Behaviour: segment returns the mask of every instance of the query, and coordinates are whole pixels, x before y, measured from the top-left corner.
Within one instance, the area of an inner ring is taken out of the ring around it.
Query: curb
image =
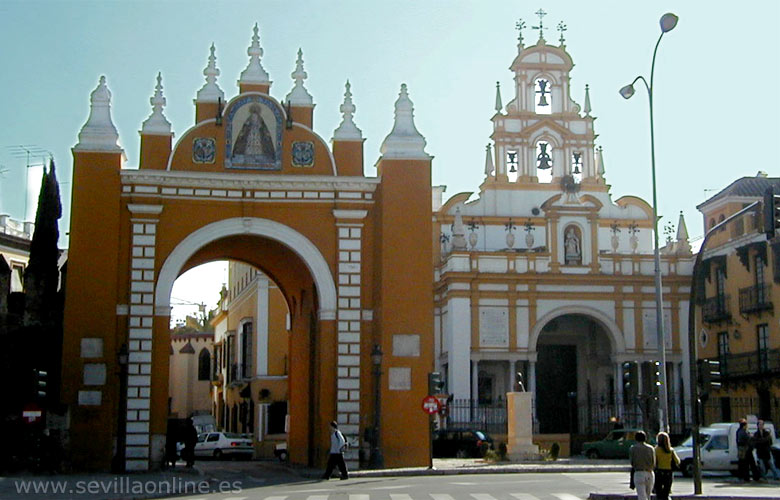
[[[779,497],[775,496],[750,496],[728,495],[701,495],[686,494],[682,495],[673,495],[674,500],[680,499],[711,500],[768,500]],[[636,494],[615,494],[591,493],[588,498],[590,500],[634,500],[637,498]],[[656,496],[652,494],[652,499],[656,499]]]

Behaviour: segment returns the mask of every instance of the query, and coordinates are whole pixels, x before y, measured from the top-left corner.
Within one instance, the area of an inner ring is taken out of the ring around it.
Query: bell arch
[[[568,305],[554,309],[538,319],[529,334],[529,351],[537,351],[539,337],[544,327],[552,320],[558,317],[566,315],[577,314],[588,316],[600,324],[609,335],[610,345],[611,349],[614,354],[624,353],[626,348],[622,332],[616,322],[610,317],[602,311],[591,307],[578,305]]]
[[[274,221],[258,218],[231,218],[209,224],[195,231],[182,240],[165,260],[160,271],[155,292],[155,313],[159,315],[167,315],[170,308],[170,298],[173,284],[185,264],[199,249],[212,242],[226,237],[240,235],[249,235],[265,237],[276,241],[288,247],[302,259],[314,279],[319,296],[319,308],[318,315],[320,320],[334,320],[336,315],[337,299],[335,283],[327,262],[319,250],[306,236],[287,226]]]

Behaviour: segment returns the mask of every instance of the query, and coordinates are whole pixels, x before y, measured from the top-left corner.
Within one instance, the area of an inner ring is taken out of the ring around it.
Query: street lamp
[[[126,447],[127,407],[128,360],[129,358],[127,344],[122,344],[117,353],[117,360],[119,367],[119,393],[116,444],[116,451],[114,456],[113,471],[117,473],[125,472]]]
[[[666,371],[666,356],[663,313],[663,303],[658,226],[654,135],[653,110],[653,87],[654,69],[657,51],[663,35],[673,29],[677,25],[678,17],[672,13],[665,13],[660,20],[661,33],[655,46],[652,60],[650,81],[649,85],[643,76],[637,76],[632,83],[620,89],[620,95],[626,99],[631,98],[635,92],[634,84],[641,79],[648,91],[649,101],[651,148],[653,215],[655,278],[656,313],[658,344],[660,359],[659,369],[660,373],[659,399],[660,429],[668,432],[668,405]]]
[[[375,469],[384,468],[383,459],[380,447],[380,420],[381,400],[380,396],[381,388],[381,364],[383,354],[379,344],[375,344],[370,354],[373,367],[374,367],[374,378],[375,408],[374,417],[373,438],[371,444],[370,463],[370,467]]]

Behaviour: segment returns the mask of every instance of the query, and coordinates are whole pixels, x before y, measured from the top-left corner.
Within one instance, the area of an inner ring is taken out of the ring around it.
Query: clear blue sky
[[[433,155],[433,183],[447,185],[447,197],[463,191],[476,191],[483,178],[484,148],[490,138],[496,80],[501,82],[504,104],[512,98],[512,73],[507,69],[516,54],[515,20],[522,17],[530,27],[538,23],[534,11],[544,8],[547,42],[558,41],[557,22],[567,23],[566,46],[575,63],[571,84],[573,99],[583,105],[585,83],[589,84],[599,143],[604,148],[607,178],[613,198],[631,194],[651,200],[648,104],[644,90],[626,102],[616,91],[639,74],[649,76],[652,51],[659,32],[658,18],[669,10],[681,17],[676,29],[664,36],[656,65],[655,106],[659,214],[676,223],[678,211],[684,211],[692,237],[703,233],[696,205],[740,176],[753,176],[759,169],[780,176],[774,146],[780,138],[780,101],[777,95],[780,78],[780,4],[777,0],[650,2],[555,0],[534,2],[433,0],[361,1],[128,1],[1,1],[0,6],[0,99],[4,116],[0,128],[0,164],[7,170],[0,179],[0,211],[18,219],[25,218],[26,159],[13,157],[13,146],[31,144],[53,152],[62,182],[65,213],[60,232],[67,232],[73,145],[88,114],[88,98],[103,74],[113,95],[112,114],[131,168],[137,166],[141,123],[149,114],[156,73],[161,70],[168,104],[165,111],[178,138],[194,122],[193,98],[201,86],[210,43],[216,43],[221,86],[229,99],[237,93],[236,80],[246,64],[253,23],[259,22],[264,66],[274,82],[270,93],[280,100],[290,91],[297,48],[303,48],[308,89],[316,103],[314,129],[328,141],[339,122],[344,82],[350,79],[357,109],[355,121],[365,134],[366,175],[374,175],[381,142],[392,127],[393,107],[401,82],[408,84],[418,130],[428,139],[427,151]],[[30,204],[34,203],[41,168],[29,169]],[[536,31],[525,28],[526,43],[535,43]],[[34,207],[27,208],[27,218],[34,217]]]

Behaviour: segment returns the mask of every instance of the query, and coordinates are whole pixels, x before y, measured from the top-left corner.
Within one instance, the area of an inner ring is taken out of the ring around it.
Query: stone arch
[[[269,238],[285,245],[300,257],[306,265],[316,285],[319,296],[319,320],[335,320],[337,301],[335,282],[327,262],[317,247],[305,236],[292,228],[271,220],[256,218],[231,218],[209,224],[195,231],[179,242],[162,265],[157,282],[155,294],[155,309],[158,314],[167,314],[170,307],[170,297],[173,285],[181,270],[190,257],[207,244],[225,237],[244,234]]]
[[[536,322],[531,330],[529,337],[529,343],[528,347],[529,351],[537,351],[537,345],[541,332],[545,325],[554,319],[565,315],[574,314],[581,314],[589,317],[599,324],[609,336],[610,344],[613,354],[624,353],[626,348],[624,339],[620,328],[614,320],[602,311],[591,307],[579,305],[568,305],[554,309],[543,316]]]

